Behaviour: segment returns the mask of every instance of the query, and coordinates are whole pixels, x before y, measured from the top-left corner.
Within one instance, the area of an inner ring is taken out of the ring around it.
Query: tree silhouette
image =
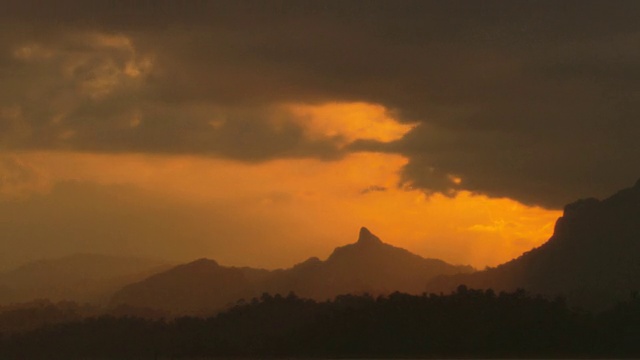
[[[635,357],[640,355],[640,299],[635,297],[607,311],[595,315],[569,308],[563,298],[549,299],[531,295],[522,289],[497,294],[491,290],[478,290],[461,286],[449,295],[423,294],[418,296],[395,292],[387,296],[355,295],[347,294],[322,302],[300,298],[291,292],[287,296],[264,294],[260,297],[238,303],[229,310],[210,318],[182,317],[169,320],[107,315],[45,326],[31,331],[8,334],[0,337],[0,359],[74,358],[141,358],[254,357],[377,357],[397,358],[420,357],[473,357],[496,358],[523,357]]]

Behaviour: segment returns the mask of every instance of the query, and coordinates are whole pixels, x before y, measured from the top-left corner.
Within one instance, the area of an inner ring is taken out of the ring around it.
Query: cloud
[[[638,2],[453,2],[411,1],[399,3],[380,1],[352,2],[234,2],[153,3],[84,2],[68,0],[49,5],[10,0],[2,14],[3,33],[0,37],[0,105],[2,113],[0,145],[13,149],[63,149],[110,152],[184,153],[225,157],[245,161],[261,161],[287,157],[339,158],[344,155],[344,138],[309,136],[309,126],[289,112],[282,112],[282,104],[320,105],[333,102],[378,104],[393,113],[395,121],[416,125],[405,137],[392,143],[361,142],[352,147],[400,154],[410,159],[403,172],[405,183],[428,191],[449,194],[464,190],[556,208],[578,197],[604,195],[637,179],[640,164],[638,89],[640,53],[636,45],[640,32],[637,17],[640,7]]]
[[[364,195],[373,192],[384,192],[388,190],[388,188],[383,186],[376,185],[372,185],[362,190],[361,191],[360,193]]]
[[[27,162],[16,156],[0,154],[0,200],[5,199],[21,199],[34,194],[46,192],[50,189],[51,185],[50,180],[46,173],[32,166]]]
[[[207,81],[205,68],[199,79],[181,79],[172,84],[162,83],[173,75],[166,75],[163,64],[156,66],[156,52],[138,50],[134,36],[88,29],[42,28],[32,34],[25,34],[27,24],[13,24],[17,38],[0,39],[5,58],[0,63],[2,85],[0,91],[0,148],[12,150],[39,150],[43,149],[111,152],[133,152],[214,155],[248,161],[268,160],[273,158],[310,156],[333,159],[339,155],[337,140],[330,137],[310,139],[291,111],[276,103],[248,104],[245,100],[238,104],[230,103],[213,95],[206,99],[188,88]],[[181,59],[180,67],[170,71],[187,73],[191,65],[187,59]],[[175,87],[179,92],[192,93],[192,98],[171,97]],[[194,82],[186,88],[179,88],[183,80]]]

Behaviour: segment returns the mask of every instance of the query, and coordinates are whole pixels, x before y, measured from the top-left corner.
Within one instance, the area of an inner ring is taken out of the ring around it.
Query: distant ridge
[[[249,299],[265,292],[285,295],[292,291],[301,296],[322,300],[346,293],[364,293],[379,294],[399,291],[418,294],[423,292],[428,281],[439,275],[474,271],[470,266],[454,266],[437,259],[425,259],[406,250],[385,243],[363,226],[355,243],[336,248],[326,261],[313,257],[288,269],[271,271],[259,269],[224,267],[212,260],[202,259],[174,268],[123,288],[114,295],[111,302],[112,306],[126,305],[159,309],[176,313],[202,314],[218,311],[242,298]]]
[[[561,295],[567,298],[572,304],[598,310],[609,306],[619,301],[628,299],[631,294],[640,290],[640,179],[633,187],[622,190],[602,201],[594,198],[582,199],[565,206],[563,216],[558,219],[552,237],[543,245],[524,254],[518,258],[492,269],[469,274],[437,278],[429,284],[429,290],[435,292],[452,290],[460,284],[475,288],[492,288],[496,290],[513,290],[517,288],[523,288],[531,292],[545,294],[552,296]]]
[[[106,302],[116,290],[127,284],[147,277],[153,274],[170,268],[167,262],[142,258],[113,256],[89,253],[80,253],[58,258],[44,259],[28,263],[13,270],[0,274],[0,303],[24,302],[36,299],[48,299],[53,301],[68,300],[101,304]]]
[[[200,314],[205,313],[213,309],[220,309],[249,294],[254,294],[250,290],[252,284],[268,275],[270,271],[257,269],[228,267],[220,266],[216,261],[202,258],[187,264],[180,265],[161,273],[152,276],[139,282],[128,285],[116,292],[111,301],[112,305],[127,305],[140,308],[150,308],[181,313]]]

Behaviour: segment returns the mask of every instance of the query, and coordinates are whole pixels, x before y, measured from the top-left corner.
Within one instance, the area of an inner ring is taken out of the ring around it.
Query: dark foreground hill
[[[108,316],[55,325],[24,333],[0,338],[0,359],[63,359],[288,358],[598,358],[637,358],[640,354],[640,301],[636,298],[601,314],[590,314],[570,309],[563,301],[530,296],[523,291],[497,294],[491,291],[470,290],[462,287],[450,295],[412,295],[396,293],[381,297],[342,295],[331,301],[317,302],[290,295],[286,297],[265,295],[210,318],[183,317],[168,321],[125,317],[117,318]]]
[[[469,287],[510,291],[520,287],[535,293],[565,296],[571,304],[594,309],[606,308],[640,290],[640,180],[634,187],[625,189],[602,201],[592,198],[577,201],[565,207],[563,216],[557,220],[554,233],[547,243],[524,254],[520,257],[495,268],[470,274],[465,274],[438,278],[430,283],[428,290],[436,292],[448,292],[454,289],[460,284],[465,284]]]
[[[366,229],[362,228],[357,242],[336,249],[326,261],[312,258],[289,269],[272,271],[247,268],[224,267],[211,260],[203,259],[180,266],[127,286],[115,294],[111,302],[113,306],[127,305],[138,308],[144,307],[164,310],[179,314],[204,314],[217,311],[241,298],[248,299],[266,292],[285,294],[292,292],[308,298],[322,300],[346,293],[387,294],[396,291],[418,294],[423,292],[428,281],[439,275],[473,272],[472,267],[450,265],[440,260],[426,259],[403,249],[386,244]]]

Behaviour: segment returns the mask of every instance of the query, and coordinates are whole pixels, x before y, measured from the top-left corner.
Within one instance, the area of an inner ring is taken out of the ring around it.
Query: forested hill
[[[184,317],[169,321],[122,317],[102,317],[51,326],[18,335],[5,336],[0,347],[0,359],[168,358],[236,357],[399,358],[426,358],[601,357],[615,358],[640,356],[640,299],[634,298],[606,312],[594,315],[570,309],[562,299],[551,300],[530,296],[523,291],[496,294],[492,291],[471,290],[461,287],[451,295],[411,295],[399,293],[379,297],[346,295],[324,302],[302,299],[292,294],[286,297],[265,295],[210,318]]]

